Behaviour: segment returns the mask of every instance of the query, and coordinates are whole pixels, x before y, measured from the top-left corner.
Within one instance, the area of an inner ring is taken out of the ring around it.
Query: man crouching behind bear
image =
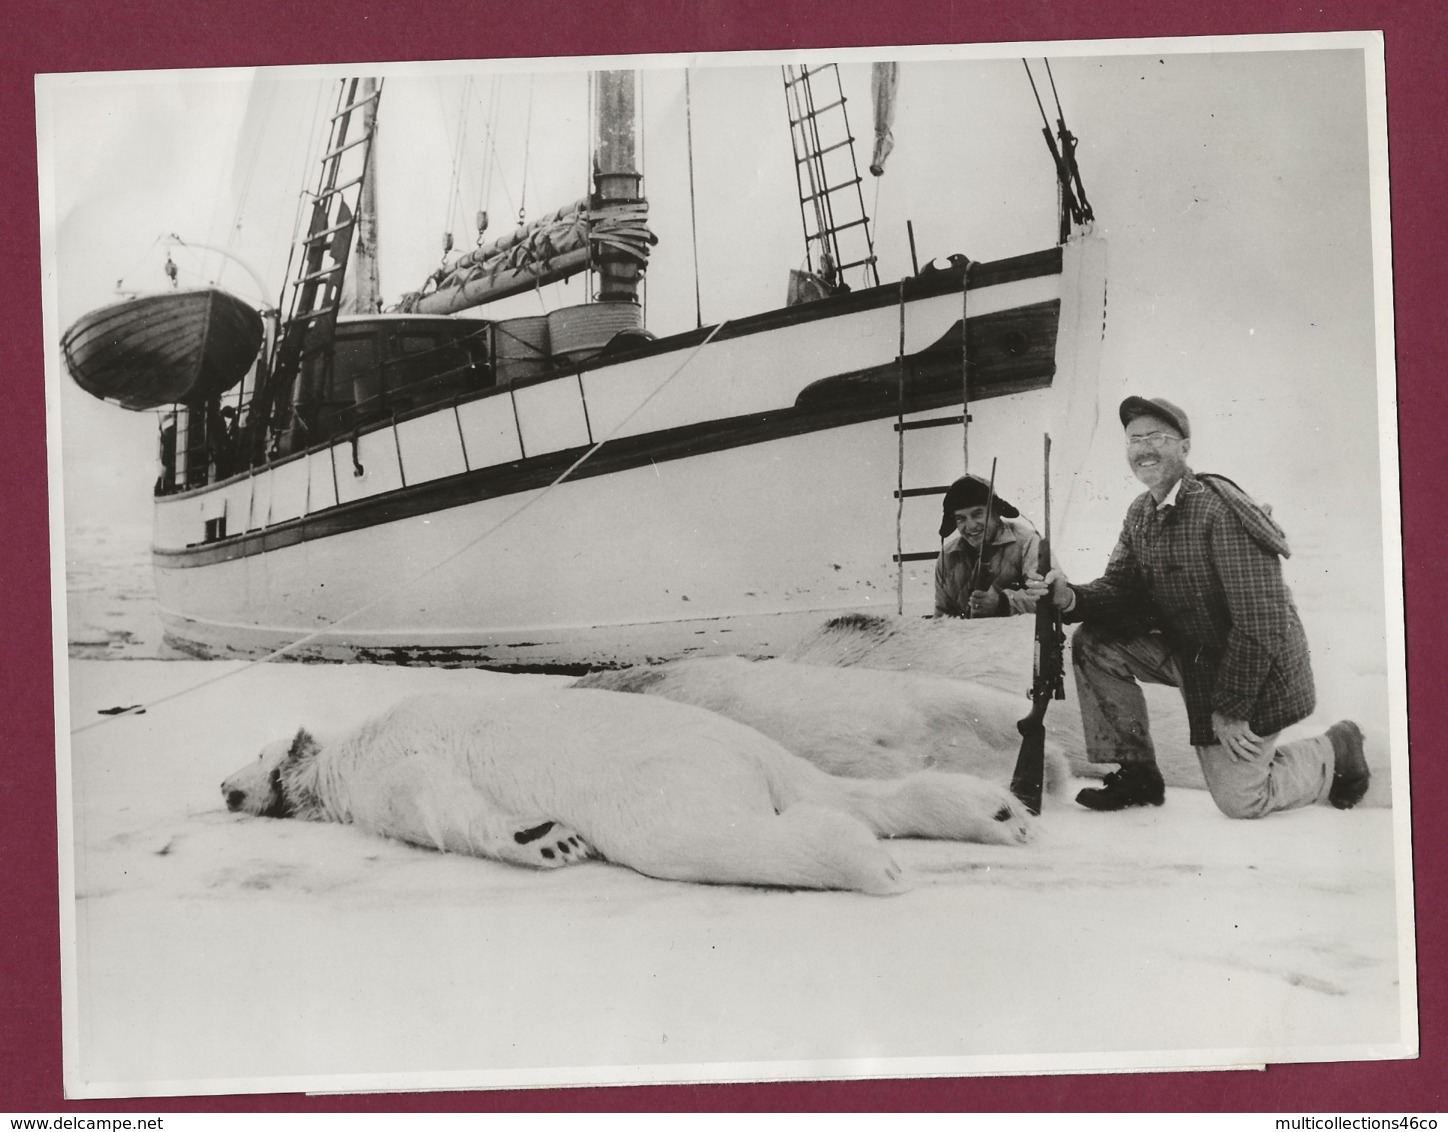
[[[1007,790],[968,775],[924,771],[891,781],[833,778],[749,727],[701,709],[656,697],[575,689],[489,697],[430,695],[410,698],[338,740],[319,740],[304,730],[266,746],[257,760],[222,783],[227,808],[260,816],[349,823],[417,845],[547,869],[598,857],[665,880],[895,893],[908,888],[900,869],[876,837],[936,838],[1013,845],[1028,838],[1031,818]]]

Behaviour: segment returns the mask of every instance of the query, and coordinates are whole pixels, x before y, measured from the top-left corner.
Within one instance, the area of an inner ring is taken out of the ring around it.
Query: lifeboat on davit
[[[131,299],[92,311],[75,322],[62,337],[61,346],[67,368],[75,382],[92,395],[131,410],[147,410],[174,403],[197,404],[234,386],[251,367],[263,339],[263,320],[257,309],[217,287],[167,291]]]

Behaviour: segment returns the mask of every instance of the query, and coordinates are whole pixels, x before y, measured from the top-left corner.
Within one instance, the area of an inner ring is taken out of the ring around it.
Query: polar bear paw
[[[557,868],[587,860],[600,860],[603,856],[577,832],[564,824],[553,821],[546,821],[530,827],[514,831],[511,838],[530,864],[540,868]]]
[[[888,836],[938,838],[1004,845],[1021,845],[1030,840],[1034,827],[1033,815],[1006,788],[971,775],[934,772],[922,772],[901,781],[894,801],[891,827],[882,831]]]
[[[870,895],[896,895],[909,891],[912,887],[901,866],[887,853],[882,853],[883,860],[874,859],[857,863],[855,877],[860,891]]]
[[[845,813],[802,802],[789,808],[772,825],[793,842],[791,857],[808,861],[799,880],[783,879],[784,884],[808,887],[853,890],[875,895],[892,895],[908,891],[911,886],[902,868],[863,822]]]

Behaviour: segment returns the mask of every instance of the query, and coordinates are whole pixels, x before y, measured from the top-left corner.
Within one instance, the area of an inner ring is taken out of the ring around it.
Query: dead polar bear
[[[587,675],[572,685],[655,695],[714,711],[754,728],[832,776],[891,778],[926,769],[968,773],[1004,783],[1011,779],[1021,740],[1015,722],[1029,711],[1029,701],[980,683],[925,673],[851,667],[832,667],[774,659],[754,661],[736,656],[696,658]],[[1070,765],[1054,744],[1047,751],[1046,788],[1055,795],[1071,782]]]
[[[899,868],[875,837],[925,837],[1018,845],[1030,835],[1030,817],[1006,790],[971,777],[923,772],[891,783],[831,778],[756,731],[713,713],[659,698],[569,689],[490,697],[414,696],[337,740],[319,741],[305,731],[266,746],[257,760],[222,782],[227,808],[261,816],[343,822],[418,845],[546,868],[596,856],[663,879],[892,893],[906,888]]]

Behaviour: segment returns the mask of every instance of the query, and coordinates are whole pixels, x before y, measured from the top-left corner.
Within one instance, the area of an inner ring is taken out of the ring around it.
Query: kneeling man
[[[1325,801],[1346,810],[1362,799],[1370,782],[1360,728],[1350,720],[1337,723],[1322,735],[1278,746],[1277,734],[1314,711],[1315,692],[1306,637],[1280,565],[1289,552],[1284,534],[1267,512],[1225,477],[1194,474],[1186,463],[1192,436],[1187,414],[1166,400],[1129,397],[1120,405],[1129,465],[1148,490],[1134,501],[1102,578],[1074,586],[1056,568],[1027,587],[1034,594],[1049,594],[1067,621],[1082,622],[1072,639],[1073,664],[1090,762],[1121,764],[1099,787],[1079,792],[1077,802],[1097,811],[1163,803],[1164,785],[1155,758],[1140,681],[1178,686],[1185,700],[1193,743],[1214,802],[1229,817],[1246,818]]]

